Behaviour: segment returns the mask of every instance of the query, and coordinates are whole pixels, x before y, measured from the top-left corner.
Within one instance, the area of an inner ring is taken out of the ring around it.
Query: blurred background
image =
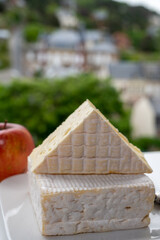
[[[33,136],[36,144],[40,144],[57,126],[87,98],[94,103],[110,121],[124,134],[128,137],[130,141],[145,151],[160,150],[160,5],[159,0],[150,1],[146,0],[74,0],[0,0],[0,122],[6,121],[18,123],[27,127]]]

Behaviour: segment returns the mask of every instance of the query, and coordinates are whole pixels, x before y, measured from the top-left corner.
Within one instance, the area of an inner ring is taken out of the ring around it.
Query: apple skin
[[[6,178],[13,175],[23,173],[27,171],[27,158],[35,146],[31,135],[27,129],[21,125],[12,123],[8,123],[6,124],[6,128],[4,130],[4,123],[0,123],[0,181],[1,181]]]

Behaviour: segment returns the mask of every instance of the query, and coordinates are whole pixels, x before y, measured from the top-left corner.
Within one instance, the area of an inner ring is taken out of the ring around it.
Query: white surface
[[[160,206],[156,206],[153,210],[150,216],[151,218],[151,223],[148,228],[138,229],[135,230],[119,231],[103,233],[96,233],[82,234],[70,236],[50,237],[43,237],[40,233],[38,227],[31,204],[28,192],[27,174],[19,175],[7,179],[0,184],[0,195],[1,205],[5,224],[6,232],[4,229],[3,222],[0,214],[0,240],[43,240],[47,239],[52,240],[105,240],[109,239],[120,240],[139,240],[160,239]],[[147,153],[146,157],[149,163],[153,169],[153,173],[149,175],[154,182],[156,187],[156,190],[160,190],[160,153],[154,153]],[[5,236],[5,231],[7,236]]]
[[[151,153],[147,153],[146,152],[145,157],[147,161],[151,167],[153,171],[153,173],[151,174],[146,174],[147,176],[151,178],[155,186],[156,190],[156,192],[160,192],[160,152],[149,152]],[[159,210],[160,212],[160,207]],[[159,221],[160,223],[160,218]]]

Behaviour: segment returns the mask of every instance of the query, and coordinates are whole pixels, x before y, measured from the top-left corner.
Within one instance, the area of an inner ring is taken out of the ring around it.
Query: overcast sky
[[[114,0],[120,2],[125,2],[131,5],[142,5],[150,9],[151,10],[153,10],[159,13],[160,15],[160,0]]]

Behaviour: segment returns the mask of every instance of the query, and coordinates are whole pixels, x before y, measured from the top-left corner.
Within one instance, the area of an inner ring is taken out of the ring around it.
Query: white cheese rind
[[[149,225],[149,218],[148,216],[153,207],[154,197],[154,186],[150,179],[144,175],[118,175],[114,174],[108,175],[90,175],[86,176],[78,175],[39,175],[29,172],[30,184],[30,190],[31,198],[40,229],[43,235],[59,235],[74,234],[88,232],[98,232],[122,229],[140,228]],[[33,190],[37,189],[35,194]]]
[[[67,118],[65,122],[60,126],[51,134],[48,137],[40,146],[34,149],[30,156],[32,163],[32,169],[35,173],[58,174],[103,174],[116,173],[131,174],[150,173],[152,170],[144,158],[143,154],[126,139],[89,101],[86,101],[73,113]]]

